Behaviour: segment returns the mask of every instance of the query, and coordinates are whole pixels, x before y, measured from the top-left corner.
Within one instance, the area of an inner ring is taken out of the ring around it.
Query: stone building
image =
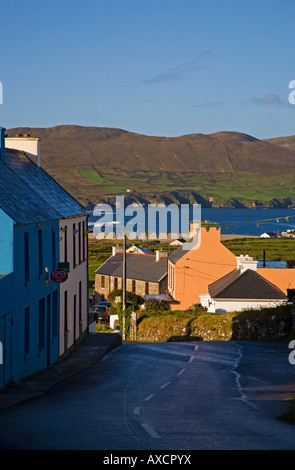
[[[126,290],[140,296],[165,294],[167,291],[167,255],[159,251],[155,255],[149,254],[126,253]],[[95,288],[96,300],[105,300],[113,290],[122,289],[123,283],[123,252],[117,251],[95,272]]]

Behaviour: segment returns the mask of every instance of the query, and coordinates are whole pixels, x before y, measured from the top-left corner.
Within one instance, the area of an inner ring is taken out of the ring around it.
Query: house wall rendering
[[[286,294],[287,294],[287,289],[291,289],[295,288],[295,268],[257,268],[257,273],[263,277],[276,286]]]
[[[3,366],[0,370],[0,389],[11,380],[16,380],[40,370],[57,361],[59,357],[59,287],[51,283],[48,275],[55,265],[54,254],[59,257],[58,232],[58,221],[47,221],[46,225],[32,224],[14,227],[14,261],[13,272],[0,278],[0,339],[6,352]]]
[[[183,310],[189,308],[192,304],[200,302],[200,294],[204,294],[208,293],[208,285],[236,268],[237,264],[236,256],[223,245],[220,240],[220,227],[201,227],[201,243],[199,248],[186,251],[181,247],[178,249],[181,257],[175,260],[175,256],[171,255],[168,259],[168,293],[179,303],[170,305],[173,310]]]
[[[68,279],[60,285],[60,355],[62,356],[68,349],[74,345],[79,338],[85,334],[88,324],[88,265],[87,261],[88,257],[87,238],[86,227],[87,229],[87,220],[86,216],[68,218],[60,220],[59,228],[60,244],[60,262],[65,263],[69,263]]]

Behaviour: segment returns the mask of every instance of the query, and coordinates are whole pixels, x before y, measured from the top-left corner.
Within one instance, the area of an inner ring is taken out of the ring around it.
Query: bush
[[[129,334],[131,319],[131,313],[137,310],[138,310],[138,305],[133,302],[127,302],[126,308],[125,311],[125,336],[126,338],[130,335]],[[118,324],[120,330],[123,331],[123,304],[122,302],[118,302],[115,307],[113,307],[109,310],[109,314],[117,314],[118,316],[118,321],[117,326]]]
[[[160,300],[150,298],[152,299],[148,299],[145,303],[145,310],[147,313],[154,312],[158,313],[161,312],[166,312],[171,310],[170,306],[167,302]]]
[[[96,323],[96,330],[95,328],[96,333],[101,333],[101,332],[105,333],[109,333],[113,332],[112,328],[111,328],[107,325],[102,324],[98,323],[97,325]]]
[[[201,304],[200,303],[196,303],[189,307],[189,310],[192,310],[194,312],[202,311],[206,311],[206,313],[208,309]]]
[[[138,306],[144,303],[144,299],[143,297],[128,291],[126,293],[126,301],[134,303],[136,305],[136,309],[138,309]],[[109,293],[108,297],[108,301],[109,301],[113,303],[114,302],[116,297],[120,297],[122,298],[123,293],[122,289],[116,289]]]

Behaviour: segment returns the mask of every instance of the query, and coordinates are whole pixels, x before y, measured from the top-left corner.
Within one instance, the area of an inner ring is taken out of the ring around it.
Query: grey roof
[[[126,275],[128,279],[142,280],[149,282],[159,282],[167,273],[167,256],[162,256],[157,262],[155,255],[140,254],[130,253],[126,253]],[[99,274],[119,277],[123,276],[123,252],[118,252],[107,260],[95,273]]]
[[[287,299],[287,296],[277,287],[264,278],[255,271],[248,269],[241,274],[239,269],[232,271],[207,287],[212,298],[227,299],[253,299],[262,300]]]
[[[28,158],[24,152],[16,150],[6,149],[6,162],[0,161],[0,208],[17,224],[26,224],[36,222],[47,221],[86,214],[86,209],[82,206],[48,174],[41,168],[37,166]]]
[[[187,254],[187,251],[183,249],[183,245],[182,245],[174,251],[170,256],[169,254],[169,261],[173,263],[174,264],[186,254]]]

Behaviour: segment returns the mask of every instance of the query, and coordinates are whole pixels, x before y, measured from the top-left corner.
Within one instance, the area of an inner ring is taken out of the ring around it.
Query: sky
[[[0,10],[0,119],[0,125],[8,129],[15,127],[49,127],[66,124],[118,128],[139,134],[171,137],[195,133],[208,134],[221,131],[233,131],[247,133],[259,139],[295,135],[295,105],[289,102],[290,82],[295,79],[295,0],[84,0],[79,2],[75,0],[10,0],[2,3]]]

